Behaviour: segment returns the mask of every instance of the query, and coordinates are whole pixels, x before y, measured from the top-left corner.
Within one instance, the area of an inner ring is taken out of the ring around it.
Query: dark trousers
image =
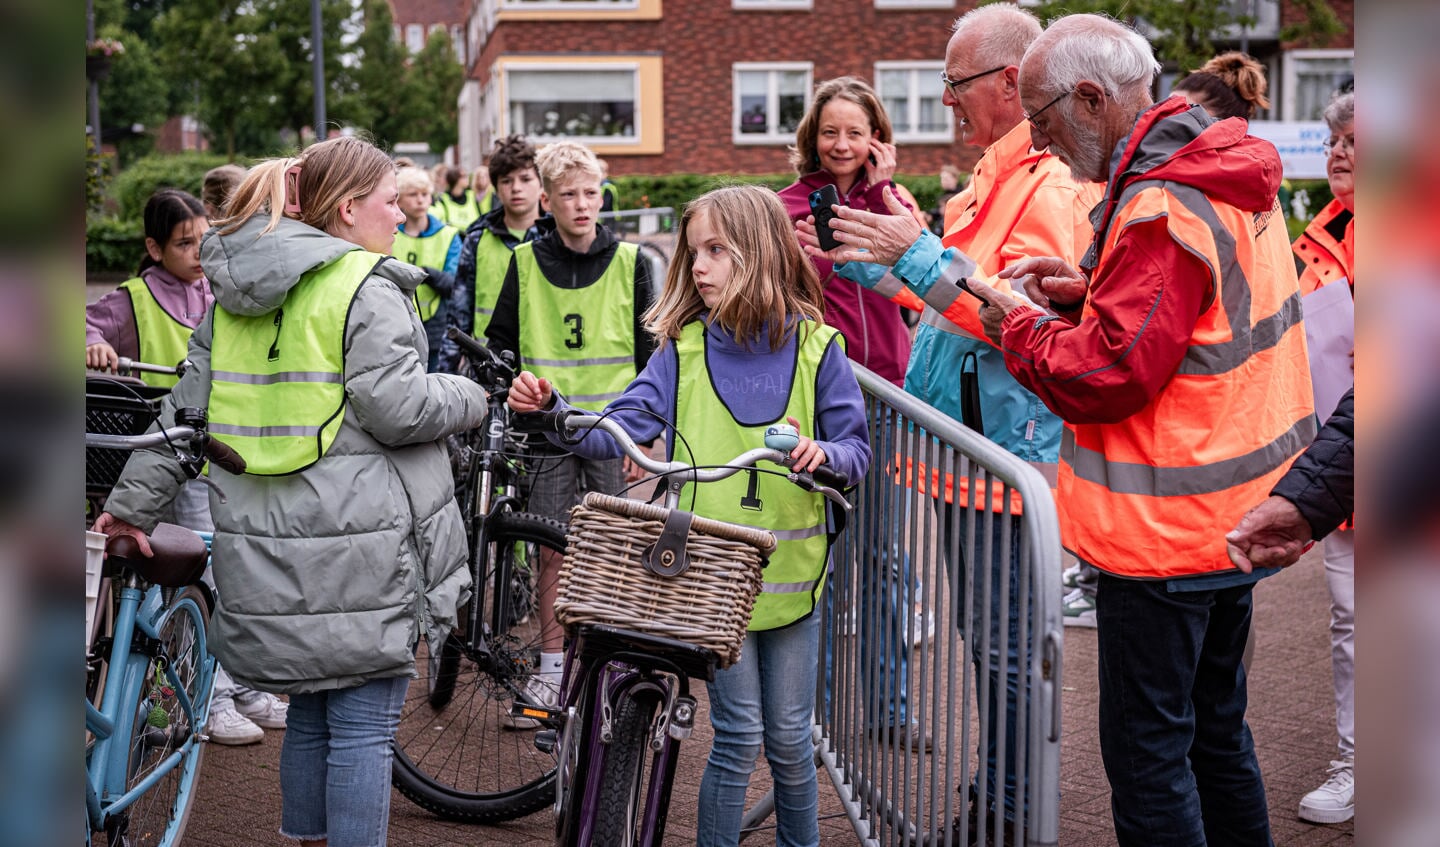
[[[1128,580],[1101,573],[1096,601],[1099,665],[1099,731],[1102,757],[1112,792],[1112,813],[1120,846],[1241,847],[1272,845],[1264,787],[1245,715],[1247,692],[1242,657],[1251,619],[1253,585],[1206,591],[1168,593],[1165,581]]]

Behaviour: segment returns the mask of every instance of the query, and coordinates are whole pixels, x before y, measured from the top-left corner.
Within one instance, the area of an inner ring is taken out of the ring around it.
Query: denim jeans
[[[811,726],[815,703],[820,617],[818,610],[805,619],[784,628],[747,633],[739,662],[720,672],[707,687],[714,739],[699,791],[697,843],[701,847],[731,847],[737,845],[748,784],[762,746],[773,775],[777,847],[812,847],[819,844],[817,782]]]
[[[988,550],[988,570],[975,572],[970,600],[973,631],[967,640],[977,676],[977,698],[985,716],[984,769],[977,773],[969,794],[976,798],[983,786],[986,797],[986,815],[997,801],[1002,801],[1006,821],[1028,812],[1023,795],[1028,794],[1028,781],[1020,783],[1017,777],[1026,764],[1018,760],[1019,739],[1026,729],[1018,725],[1019,698],[1026,697],[1026,715],[1033,715],[1024,673],[1033,652],[1033,633],[1022,658],[1019,645],[1020,615],[1020,549],[1022,516],[1011,516],[1007,554],[1003,546],[1007,539],[1002,514],[974,512],[976,551],[966,551],[966,512],[944,502],[940,507],[942,550],[953,585],[954,613],[957,627],[963,631],[966,600],[965,573],[957,569],[954,554],[959,554],[967,567]],[[999,761],[1002,755],[1000,721],[1004,714],[1003,751],[1005,776],[1002,792],[998,780]],[[1002,604],[1002,583],[1008,583],[1008,601]],[[988,614],[988,638],[985,628]],[[986,545],[987,522],[989,537]]]
[[[304,840],[328,839],[329,847],[382,847],[386,841],[391,792],[390,783],[393,740],[409,682],[407,677],[372,680],[358,687],[291,696],[280,763],[282,799],[282,836]]]
[[[1170,592],[1166,582],[1123,579],[1101,573],[1096,602],[1099,679],[1099,733],[1102,757],[1112,792],[1112,811],[1119,845],[1240,847],[1272,845],[1264,787],[1245,715],[1247,692],[1242,656],[1250,624],[1253,584],[1215,590]]]

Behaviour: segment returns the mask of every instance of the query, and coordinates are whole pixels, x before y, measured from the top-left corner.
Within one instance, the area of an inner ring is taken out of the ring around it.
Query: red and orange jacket
[[[1274,146],[1248,135],[1246,122],[1236,118],[1218,122],[1174,97],[1144,112],[1123,144],[1103,199],[1092,217],[1097,232],[1085,262],[1091,290],[1077,324],[1026,307],[1012,311],[1002,325],[1002,346],[1010,372],[1070,424],[1060,451],[1059,491],[1063,542],[1080,558],[1118,576],[1168,578],[1228,570],[1224,533],[1267,493],[1316,432],[1297,282],[1283,238],[1268,233],[1283,224],[1274,204],[1282,169]]]

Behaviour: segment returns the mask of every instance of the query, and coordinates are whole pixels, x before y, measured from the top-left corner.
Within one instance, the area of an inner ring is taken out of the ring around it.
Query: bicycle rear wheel
[[[538,662],[540,639],[539,615],[500,614],[503,625],[498,633],[489,631],[496,601],[509,606],[515,593],[511,584],[497,585],[499,572],[538,574],[539,550],[564,551],[564,528],[556,521],[521,513],[499,513],[485,527],[486,542],[479,551],[481,579],[471,600],[480,603],[485,636],[474,641],[488,645],[488,653],[472,648],[463,634],[453,634],[438,648],[422,643],[417,653],[418,683],[410,687],[395,739],[393,784],[408,800],[445,818],[473,822],[499,822],[533,814],[554,801],[557,754],[536,749],[534,731],[511,730],[506,720],[516,695],[523,691]]]
[[[129,741],[127,791],[142,783],[203,726],[195,725],[206,715],[211,691],[202,671],[207,657],[204,636],[210,612],[206,596],[198,587],[188,586],[177,591],[160,626],[160,646],[134,699],[135,720]],[[151,789],[111,820],[107,828],[107,843],[132,847],[167,847],[181,842],[192,806],[205,746],[196,738],[177,766],[167,771]],[[194,718],[181,706],[180,689],[191,700]],[[162,660],[176,674],[178,689],[161,668]]]
[[[605,748],[598,799],[592,847],[629,847],[635,843],[639,818],[643,808],[645,764],[649,751],[648,742],[649,734],[659,703],[656,692],[625,692],[616,708],[612,726],[612,740]]]

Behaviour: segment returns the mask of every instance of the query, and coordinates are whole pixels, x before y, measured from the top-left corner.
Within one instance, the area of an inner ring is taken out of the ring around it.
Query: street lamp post
[[[320,0],[311,0],[312,52],[312,81],[314,92],[314,125],[317,142],[327,137],[326,127],[325,80],[321,9]]]

